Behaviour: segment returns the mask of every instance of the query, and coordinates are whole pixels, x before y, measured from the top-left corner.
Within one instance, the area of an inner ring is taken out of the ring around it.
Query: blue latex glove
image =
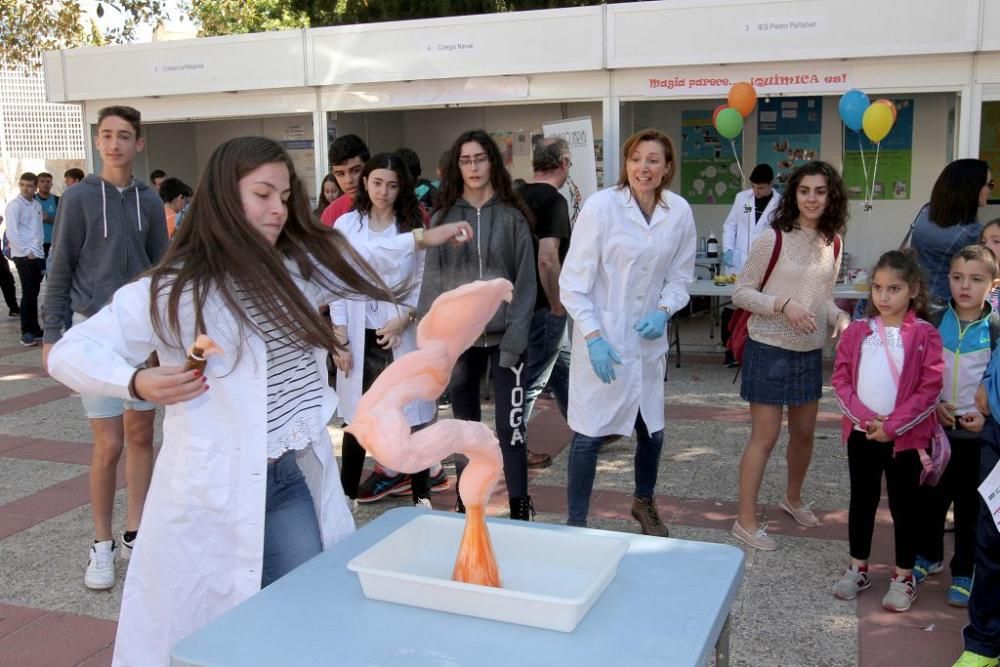
[[[664,333],[667,324],[668,316],[666,312],[657,308],[647,314],[639,323],[634,326],[634,330],[642,337],[648,340],[653,340],[661,337]]]
[[[614,364],[621,364],[621,360],[618,354],[603,337],[597,337],[587,341],[588,351],[593,370],[603,383],[608,384],[615,380],[615,375],[613,367]]]
[[[733,254],[732,249],[726,249],[723,255],[723,264],[728,267],[733,267]]]

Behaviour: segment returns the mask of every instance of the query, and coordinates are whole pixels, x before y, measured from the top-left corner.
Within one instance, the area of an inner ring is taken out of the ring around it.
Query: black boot
[[[460,496],[457,496],[457,499],[455,511],[458,513],[464,514],[466,513],[466,509],[462,500]]]
[[[536,513],[533,506],[532,500],[530,496],[525,496],[521,497],[509,497],[510,511],[510,519],[529,521],[533,520]]]

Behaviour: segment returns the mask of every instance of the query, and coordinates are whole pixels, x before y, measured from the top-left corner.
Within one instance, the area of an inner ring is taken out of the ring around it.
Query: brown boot
[[[535,452],[529,449],[527,452],[527,468],[546,468],[552,464],[552,456],[546,453]]]
[[[643,534],[655,536],[665,537],[669,536],[666,525],[660,520],[655,503],[652,497],[648,498],[642,498],[634,497],[631,514],[640,524]]]

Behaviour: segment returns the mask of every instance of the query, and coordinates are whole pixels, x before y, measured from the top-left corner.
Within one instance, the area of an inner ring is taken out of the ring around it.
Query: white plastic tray
[[[500,589],[451,581],[451,575],[465,521],[460,515],[428,515],[415,518],[349,562],[347,568],[358,573],[364,596],[373,599],[571,633],[616,574],[619,562],[630,544],[623,538],[548,530],[521,523],[490,523],[489,528],[504,587]]]

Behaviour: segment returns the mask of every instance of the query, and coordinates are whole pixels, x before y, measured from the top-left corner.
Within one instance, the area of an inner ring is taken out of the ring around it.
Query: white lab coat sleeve
[[[150,285],[148,278],[124,286],[116,292],[111,302],[92,317],[72,327],[53,347],[48,358],[48,370],[51,376],[78,392],[129,399],[128,385],[138,365],[145,361],[155,349],[155,337],[149,313]]]
[[[591,292],[601,265],[601,251],[603,247],[602,230],[605,222],[599,218],[607,213],[592,197],[583,207],[574,226],[571,243],[561,270],[559,281],[561,302],[579,330],[585,336],[601,329],[600,317],[592,300]]]
[[[727,216],[724,222],[723,229],[723,240],[722,238],[723,253],[728,250],[734,250],[736,246],[739,217],[740,214],[746,215],[743,211],[744,207],[742,197],[738,194],[735,199],[734,203]]]
[[[413,265],[415,270],[412,275],[408,277],[409,281],[409,291],[402,302],[406,306],[415,311],[418,305],[423,279],[426,251],[420,250],[415,253]]]
[[[331,319],[335,326],[346,326],[348,323],[348,304],[346,299],[337,299],[329,304]]]
[[[688,284],[694,280],[696,245],[696,229],[691,207],[687,207],[678,224],[679,229],[678,242],[670,261],[659,298],[658,306],[667,308],[670,313],[675,313],[688,304],[690,297],[688,291]]]

